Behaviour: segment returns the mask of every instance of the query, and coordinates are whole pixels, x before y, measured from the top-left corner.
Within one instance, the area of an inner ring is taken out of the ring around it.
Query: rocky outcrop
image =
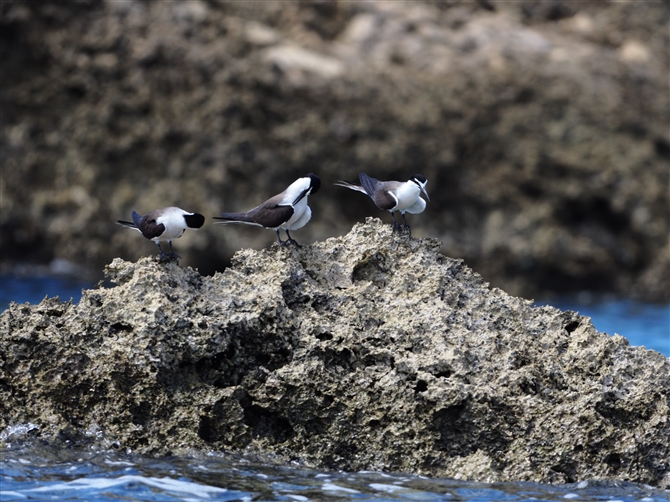
[[[154,2],[84,1],[72,2],[2,2],[1,26],[3,90],[2,107],[0,209],[0,253],[6,265],[23,259],[45,263],[58,258],[99,270],[115,256],[133,260],[154,250],[134,233],[113,228],[116,219],[172,204],[210,216],[226,211],[246,210],[282,190],[298,176],[317,171],[325,185],[313,200],[314,220],[295,237],[308,242],[345,234],[354,222],[380,214],[367,199],[331,186],[338,179],[355,179],[359,170],[386,179],[406,179],[416,171],[428,176],[431,201],[414,233],[441,238],[446,255],[461,257],[494,284],[516,295],[535,296],[540,292],[603,291],[658,301],[670,301],[668,138],[668,2],[297,2]],[[186,263],[207,274],[222,270],[238,248],[268,246],[275,237],[268,231],[208,227],[180,240],[178,248]]]
[[[243,250],[235,254],[232,267],[209,278],[196,271],[146,257],[133,264],[116,258],[105,270],[114,287],[85,291],[78,305],[47,298],[37,306],[12,304],[0,317],[0,430],[28,423],[30,433],[44,439],[87,440],[153,454],[175,453],[189,449],[271,453],[317,466],[349,470],[378,469],[487,481],[510,480],[565,482],[589,479],[618,479],[670,487],[669,359],[656,352],[630,346],[625,338],[597,332],[587,318],[513,297],[489,285],[461,261],[441,255],[439,241],[392,234],[390,226],[372,218],[345,236],[298,248],[273,246],[263,251]]]

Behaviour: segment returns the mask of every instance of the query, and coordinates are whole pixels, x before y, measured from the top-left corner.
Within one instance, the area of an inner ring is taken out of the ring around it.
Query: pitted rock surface
[[[462,262],[443,255],[437,240],[408,238],[377,219],[369,219],[344,236],[298,248],[273,246],[263,251],[243,250],[236,254],[231,268],[207,278],[195,270],[145,257],[136,263],[115,259],[105,273],[116,286],[85,291],[78,305],[48,298],[38,305],[13,305],[0,316],[0,430],[26,422],[39,426],[30,433],[44,440],[92,441],[103,446],[117,445],[147,454],[168,454],[192,450],[267,453],[321,467],[350,470],[379,469],[485,481],[510,480],[569,482],[590,479],[618,479],[670,487],[669,359],[656,352],[630,346],[625,338],[597,332],[587,318],[516,298],[490,286]]]

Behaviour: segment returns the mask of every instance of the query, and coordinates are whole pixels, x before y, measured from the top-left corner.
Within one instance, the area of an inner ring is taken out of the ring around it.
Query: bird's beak
[[[421,191],[427,200],[428,201],[430,201],[430,199],[424,186],[422,186],[420,187]]]

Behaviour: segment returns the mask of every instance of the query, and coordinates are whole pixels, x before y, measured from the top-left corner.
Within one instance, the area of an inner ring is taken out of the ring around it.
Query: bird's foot
[[[393,226],[392,227],[392,231],[393,233],[398,232],[402,230],[402,225],[401,225],[394,220]]]
[[[409,238],[410,236],[411,238],[411,229],[409,225],[405,223],[403,227],[403,231],[404,229],[407,233]]]
[[[291,238],[289,238],[284,241],[283,241],[281,245],[284,246],[291,244],[295,245],[297,247],[301,247],[301,245],[295,240]]]
[[[178,260],[182,258],[181,257],[175,253],[171,252],[173,253],[161,253],[158,257],[158,261],[161,263],[166,263],[172,261],[178,262]]]

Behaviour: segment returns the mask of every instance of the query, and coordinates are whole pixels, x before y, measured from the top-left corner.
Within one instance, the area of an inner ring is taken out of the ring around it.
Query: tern
[[[202,214],[196,213],[190,213],[178,207],[169,207],[161,209],[154,210],[143,216],[134,211],[132,214],[132,222],[117,219],[117,223],[122,226],[138,230],[145,238],[153,241],[157,244],[160,254],[159,259],[180,258],[173,250],[172,245],[172,240],[181,237],[187,228],[194,229],[199,229],[204,225],[205,218]],[[163,251],[160,244],[161,241],[167,241],[170,248],[170,253],[166,255]]]
[[[417,214],[423,212],[427,203],[420,197],[422,193],[429,202],[430,200],[426,190],[427,179],[422,174],[415,174],[407,182],[391,181],[380,181],[360,172],[359,178],[361,185],[357,185],[347,181],[340,180],[334,184],[340,186],[363,193],[369,196],[379,209],[386,210],[391,213],[393,220],[393,231],[398,230],[402,226],[396,221],[394,212],[398,210],[401,214],[404,226],[411,235],[411,229],[405,219],[405,213]]]
[[[320,179],[316,174],[310,173],[294,181],[286,190],[274,196],[263,203],[247,212],[231,213],[223,213],[218,217],[214,217],[217,224],[224,224],[241,223],[259,226],[276,231],[278,241],[281,246],[290,243],[300,246],[290,235],[290,231],[303,227],[311,218],[312,212],[308,204],[308,196],[317,192],[322,184]],[[280,229],[285,229],[288,240],[282,241],[280,235]]]

